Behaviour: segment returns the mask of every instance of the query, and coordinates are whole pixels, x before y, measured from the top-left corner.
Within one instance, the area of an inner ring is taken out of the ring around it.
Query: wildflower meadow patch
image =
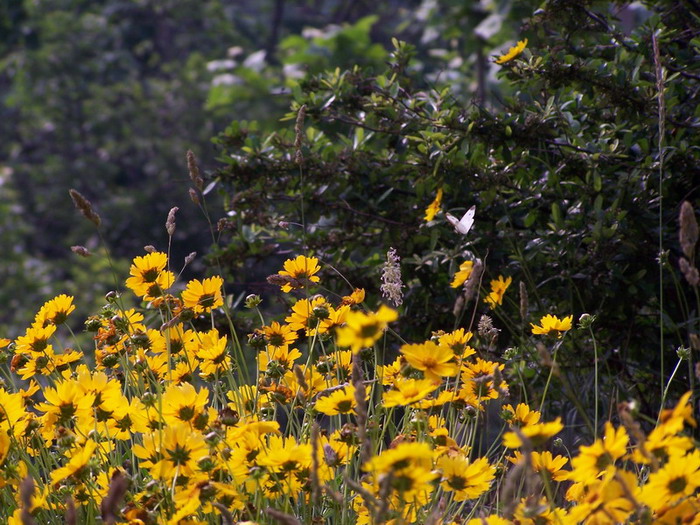
[[[569,448],[560,436],[567,430],[562,417],[543,417],[547,389],[529,402],[519,399],[523,379],[509,371],[493,347],[494,329],[488,315],[500,307],[513,279],[501,277],[482,287],[479,259],[462,263],[453,283],[484,297],[474,305],[484,312],[477,329],[436,330],[428,341],[403,341],[399,311],[383,304],[367,305],[364,289],[324,290],[322,277],[328,269],[319,258],[300,255],[287,260],[278,273],[270,276],[289,308],[278,320],[266,320],[259,296],[248,296],[244,306],[258,315],[258,327],[248,334],[237,334],[221,276],[179,283],[168,254],[151,248],[134,259],[123,292],[110,292],[103,308],[83,322],[87,338],[70,330],[76,298],[62,294],[44,303],[23,335],[0,343],[8,367],[0,396],[0,491],[2,519],[11,524],[50,523],[199,524],[225,523],[452,524],[699,523],[700,449],[692,434],[697,428],[690,391],[647,420],[628,403],[619,404],[615,423],[594,420],[588,429],[574,428],[576,446]],[[556,355],[572,330],[589,330],[593,320],[547,314],[531,325],[530,344],[537,345],[550,372],[547,387],[560,376]],[[400,305],[400,273],[390,252],[389,298]],[[79,200],[86,217],[99,226],[90,204]]]

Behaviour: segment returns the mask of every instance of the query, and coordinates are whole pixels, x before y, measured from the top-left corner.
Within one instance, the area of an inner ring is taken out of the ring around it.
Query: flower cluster
[[[700,507],[700,452],[687,430],[696,426],[689,394],[660,415],[659,422],[646,436],[630,417],[624,427],[606,423],[601,437],[570,456],[553,451],[552,440],[565,429],[560,417],[549,420],[525,403],[510,405],[511,386],[504,363],[489,357],[490,340],[463,327],[434,333],[424,342],[406,342],[393,330],[399,314],[388,306],[366,307],[364,290],[354,289],[340,300],[314,293],[322,269],[316,259],[302,256],[287,261],[277,276],[290,306],[287,314],[251,330],[243,346],[224,304],[224,280],[216,276],[178,286],[164,253],[153,252],[134,260],[126,285],[145,308],[130,307],[127,296],[109,293],[106,306],[84,323],[90,340],[76,338],[76,350],[64,345],[66,325],[75,309],[72,297],[61,295],[44,304],[25,333],[14,340],[0,339],[0,354],[10,361],[8,380],[0,390],[0,517],[7,523],[57,523],[77,514],[79,522],[94,522],[98,514],[106,521],[134,525],[228,523],[314,523],[328,520],[339,523],[415,523],[476,524],[527,523],[597,524],[644,520],[657,523],[696,523]],[[532,334],[561,333],[571,329],[571,317],[544,316]],[[492,308],[500,305],[511,278],[494,280],[486,301]],[[499,437],[485,442],[486,420]],[[488,420],[500,411],[500,424]]]

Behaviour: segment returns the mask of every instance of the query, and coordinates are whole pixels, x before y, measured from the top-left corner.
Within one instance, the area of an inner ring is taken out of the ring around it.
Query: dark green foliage
[[[547,313],[578,316],[585,312],[597,315],[596,332],[608,378],[604,386],[608,403],[633,393],[648,401],[659,394],[644,385],[658,385],[675,361],[674,348],[687,342],[688,332],[697,331],[697,313],[686,305],[692,289],[678,280],[678,208],[685,198],[698,207],[698,141],[693,130],[698,126],[698,19],[683,2],[652,3],[653,12],[622,12],[626,24],[615,19],[615,7],[608,2],[551,1],[525,18],[520,38],[529,38],[528,49],[521,59],[500,68],[505,91],[496,91],[475,73],[462,72],[479,86],[472,95],[453,89],[470,83],[437,78],[429,83],[421,73],[424,51],[398,41],[383,72],[358,66],[306,76],[293,91],[294,101],[283,126],[271,133],[262,133],[254,123],[234,123],[217,141],[223,146],[225,167],[216,175],[236,228],[219,255],[234,273],[273,254],[310,252],[336,267],[351,283],[375,294],[368,304],[376,305],[380,266],[389,245],[402,255],[407,286],[401,333],[407,340],[421,340],[437,329],[450,329],[455,323],[453,308],[458,295],[448,287],[452,275],[464,258],[477,254],[486,264],[485,285],[499,274],[514,276],[515,284],[507,293],[505,306],[495,312],[512,331],[501,334],[501,344],[517,344],[532,322]],[[440,216],[434,224],[423,224],[423,212],[441,186],[445,193],[443,208],[457,215],[477,204],[476,226],[465,239],[456,234]],[[562,356],[564,369],[577,370],[580,389],[586,392],[594,358],[587,336],[575,337],[576,351]],[[656,30],[665,77],[665,133],[659,137],[657,90],[651,35]],[[302,175],[295,159],[293,120],[300,105],[306,106]],[[517,281],[524,281],[530,297],[528,317],[519,320]],[[463,50],[475,51],[484,41],[465,34]],[[658,337],[661,291],[664,295],[664,342]],[[520,348],[523,363],[536,358],[532,349]],[[663,287],[659,283],[659,249],[663,249]],[[473,304],[458,323],[469,326]],[[667,354],[662,365],[658,349],[661,344]],[[292,224],[288,229],[278,227],[280,220]],[[306,236],[297,225],[304,217]],[[649,20],[629,22],[635,15]],[[334,281],[330,268],[325,280]]]

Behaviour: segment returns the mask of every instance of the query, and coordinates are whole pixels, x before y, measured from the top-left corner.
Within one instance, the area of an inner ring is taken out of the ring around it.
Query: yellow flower
[[[77,474],[86,467],[93,454],[97,447],[97,443],[90,439],[86,441],[85,445],[73,451],[67,464],[64,466],[55,470],[51,474],[51,484],[55,485],[61,481],[73,475]]]
[[[332,321],[331,316],[332,307],[323,296],[317,296],[310,300],[306,299],[299,299],[292,307],[292,313],[284,319],[289,324],[289,328],[294,331],[305,329],[307,336],[326,333]]]
[[[34,324],[42,327],[48,324],[59,325],[65,322],[67,316],[75,310],[75,305],[72,304],[73,298],[74,297],[62,294],[45,303],[37,314],[35,318]]]
[[[198,432],[193,432],[189,426],[185,424],[168,425],[161,431],[143,435],[143,445],[133,445],[133,454],[141,459],[140,466],[149,469],[153,478],[163,480],[171,480],[175,475],[182,476],[192,476],[198,469],[198,462],[209,454],[208,448],[202,435]]]
[[[154,252],[143,256],[139,256],[134,259],[130,269],[130,276],[126,282],[126,286],[132,290],[136,295],[149,299],[162,296],[164,290],[168,289],[173,283],[175,279],[173,272],[165,270],[167,263],[167,254],[160,252]]]
[[[426,209],[424,219],[427,222],[432,220],[439,211],[442,202],[443,192],[442,188],[438,189],[436,197]]]
[[[393,448],[385,450],[365,463],[362,467],[364,471],[384,474],[391,473],[397,473],[406,469],[415,468],[432,469],[432,464],[433,452],[428,444],[418,442],[412,443],[408,442],[404,442]]]
[[[281,290],[286,293],[294,289],[301,289],[311,283],[318,283],[321,279],[316,275],[320,270],[317,258],[311,257],[309,258],[301,255],[293,259],[289,259],[284,262],[284,270],[280,271],[279,275],[284,276],[288,279],[287,283],[281,286]]]
[[[353,352],[357,352],[363,348],[371,347],[383,334],[389,323],[398,318],[398,313],[394,310],[384,305],[382,305],[376,313],[372,313],[366,314],[361,312],[349,311],[346,318],[346,324],[337,330],[337,344],[341,347],[350,347]]]
[[[568,458],[560,455],[555,456],[549,451],[538,452],[533,450],[530,455],[531,459],[531,466],[534,471],[538,473],[543,472],[547,474],[548,478],[558,482],[568,480],[570,472],[562,469],[569,462]],[[506,458],[514,464],[520,464],[525,458],[521,452],[516,450],[513,457]]]
[[[348,296],[343,296],[341,303],[341,305],[346,305],[350,306],[362,303],[365,298],[365,290],[362,288],[357,288]]]
[[[523,438],[529,440],[534,447],[542,445],[551,437],[555,435],[564,428],[561,422],[561,418],[557,418],[555,421],[531,425],[520,428],[518,433],[514,432],[507,432],[503,437],[503,443],[506,448],[520,448],[523,444]]]
[[[467,458],[459,456],[455,457],[443,456],[437,461],[437,467],[442,473],[442,485],[443,490],[454,493],[454,501],[458,502],[477,498],[488,490],[491,482],[495,476],[495,469],[489,464],[487,459],[483,457],[471,462]]]
[[[282,325],[278,322],[274,321],[269,326],[265,326],[258,331],[263,333],[268,346],[274,349],[287,347],[297,339],[297,333],[288,325]]]
[[[456,273],[450,286],[453,288],[457,288],[466,282],[469,278],[472,272],[474,263],[471,261],[466,261],[461,264],[460,265],[459,269]]]
[[[622,471],[610,471],[602,480],[593,480],[581,502],[571,509],[567,523],[582,523],[598,525],[613,525],[625,522],[635,508],[635,500],[639,495],[636,475],[630,472]]]
[[[641,500],[654,510],[658,510],[665,506],[673,503],[683,497],[691,496],[700,485],[700,450],[695,450],[691,453],[684,456],[678,455],[672,456],[663,468],[649,475],[648,483],[642,488]]]
[[[502,409],[503,411],[504,417],[511,425],[521,427],[536,424],[540,421],[541,415],[540,411],[532,410],[526,403],[521,403],[516,406],[515,410],[510,404],[503,405]]]
[[[450,377],[456,375],[459,370],[459,366],[452,360],[455,356],[450,348],[443,346],[439,346],[431,340],[421,344],[407,344],[402,346],[400,351],[404,356],[406,360],[413,368],[423,371],[425,378],[438,383],[442,377]]]
[[[333,415],[354,413],[354,409],[356,405],[355,396],[355,389],[352,385],[348,385],[340,389],[334,391],[330,394],[323,397],[319,397],[314,406],[315,410],[327,415]]]
[[[465,332],[464,328],[460,328],[450,333],[439,333],[438,338],[439,345],[447,347],[457,356],[464,358],[474,354],[476,351],[467,344],[473,336],[472,332],[468,331]]]
[[[207,313],[214,309],[223,305],[223,299],[221,289],[223,285],[223,279],[219,276],[215,276],[202,281],[196,280],[192,280],[188,283],[186,288],[182,293],[182,297],[185,307],[193,309],[196,314]]]
[[[589,446],[581,446],[579,449],[579,455],[572,460],[572,466],[573,470],[570,477],[571,480],[581,482],[589,482],[596,479],[600,474],[613,466],[615,462],[626,454],[629,437],[624,427],[620,427],[616,430],[610,422],[606,422],[604,435],[603,439],[599,439]]]
[[[562,319],[549,314],[541,318],[539,327],[531,323],[532,331],[533,334],[540,335],[547,334],[553,331],[564,332],[571,329],[573,316],[570,315]]]
[[[505,279],[503,276],[499,275],[498,279],[490,281],[491,291],[487,297],[483,300],[493,309],[497,305],[501,305],[505,292],[512,282],[512,276]]]
[[[511,61],[521,54],[527,45],[529,39],[525,39],[517,42],[516,46],[511,47],[507,53],[498,57],[494,62],[500,65]]]
[[[419,380],[413,379],[397,379],[394,383],[395,390],[391,390],[384,393],[383,398],[383,403],[385,407],[409,405],[418,401],[422,400],[438,387],[432,380],[426,379]]]

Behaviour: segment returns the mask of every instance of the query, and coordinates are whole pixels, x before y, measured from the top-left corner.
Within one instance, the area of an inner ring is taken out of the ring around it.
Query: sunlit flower
[[[346,325],[338,329],[337,334],[337,344],[341,347],[350,347],[353,352],[357,352],[363,348],[371,347],[383,334],[389,323],[398,319],[398,313],[394,310],[382,304],[376,313],[372,313],[366,314],[362,312],[352,311],[348,312],[346,319]]]
[[[676,455],[671,457],[664,467],[657,471],[650,474],[647,484],[642,488],[641,500],[654,510],[658,510],[667,505],[671,505],[679,499],[693,494],[700,485],[700,450],[696,450],[684,456]]]
[[[437,191],[436,197],[426,209],[424,219],[427,222],[433,220],[435,216],[439,211],[441,206],[443,194],[442,188],[439,188]]]
[[[196,472],[198,462],[209,453],[203,437],[199,432],[194,431],[186,424],[167,425],[162,431],[143,435],[143,444],[134,445],[132,454],[141,459],[141,466],[148,469],[155,479],[170,480],[176,475],[183,476],[191,476]]]
[[[457,288],[465,283],[469,278],[473,270],[474,262],[469,260],[460,264],[459,269],[455,274],[452,282],[450,286],[453,288]]]
[[[355,389],[351,384],[336,390],[328,395],[318,398],[314,406],[315,410],[327,415],[333,415],[353,413],[356,405],[355,396]]]
[[[360,304],[364,301],[365,297],[365,290],[361,288],[357,288],[348,296],[343,296],[341,303],[342,305],[346,305],[350,306]]]
[[[72,304],[74,297],[62,294],[45,303],[38,312],[35,318],[34,324],[42,327],[48,324],[59,325],[65,322],[69,314],[75,310],[75,305]]]
[[[457,356],[464,358],[474,354],[475,350],[467,344],[473,336],[472,332],[467,331],[463,328],[460,328],[450,333],[442,333],[438,338],[439,345],[447,347]]]
[[[306,287],[309,283],[317,283],[321,280],[316,274],[320,271],[320,267],[318,263],[318,259],[314,257],[307,257],[300,255],[293,259],[289,259],[284,262],[284,270],[279,271],[279,275],[285,276],[289,281],[281,286],[281,290],[286,293],[290,292],[294,289],[298,289]]]
[[[503,405],[502,409],[504,418],[510,425],[519,427],[531,425],[538,423],[540,421],[541,415],[540,411],[532,410],[526,403],[520,403],[514,408],[509,404]]]
[[[455,375],[459,372],[459,367],[454,361],[455,356],[450,348],[443,346],[439,346],[430,340],[420,344],[407,344],[402,346],[400,351],[404,356],[406,360],[413,368],[423,371],[425,378],[438,383],[442,377],[450,377]]]
[[[268,326],[264,326],[260,331],[264,334],[267,345],[273,348],[278,348],[287,347],[297,339],[297,333],[288,325],[282,325],[278,322],[274,321]]]
[[[327,333],[330,322],[330,314],[332,307],[323,296],[318,296],[311,299],[300,299],[293,305],[291,314],[284,319],[289,324],[289,328],[294,331],[298,330],[305,329],[307,336],[312,336],[318,334]]]
[[[615,462],[626,454],[629,438],[626,429],[621,426],[616,430],[610,422],[606,422],[605,427],[604,437],[595,441],[591,446],[580,446],[578,456],[572,459],[572,466],[573,470],[569,478],[574,481],[588,482],[597,478],[600,474],[613,466]]]
[[[531,466],[534,471],[538,473],[542,472],[547,473],[549,479],[559,482],[569,479],[570,472],[562,469],[569,462],[569,458],[559,455],[555,456],[549,451],[538,452],[533,450],[530,454],[531,462]],[[515,464],[520,464],[525,458],[521,452],[516,450],[513,457],[507,457],[508,460]]]
[[[454,492],[454,501],[460,502],[469,499],[476,499],[489,489],[491,482],[495,476],[495,468],[491,466],[486,458],[479,458],[471,463],[467,458],[459,456],[455,457],[443,456],[437,461],[437,467],[442,473],[442,489],[448,492]]]
[[[401,406],[413,404],[425,398],[437,388],[437,384],[431,380],[427,379],[397,379],[394,383],[394,389],[385,392],[383,396],[383,403],[385,407]]]
[[[499,275],[498,279],[490,281],[491,291],[484,300],[492,309],[499,305],[501,305],[505,292],[512,282],[512,277],[504,278],[503,276]]]
[[[564,332],[571,329],[573,316],[571,315],[561,319],[555,316],[548,314],[541,318],[539,326],[531,323],[532,331],[533,334],[540,335],[547,334],[553,331],[560,332]]]
[[[227,346],[227,335],[220,336],[218,330],[213,329],[207,332],[199,334],[200,340],[185,344],[186,349],[193,352],[200,361],[200,369],[202,377],[207,377],[224,372],[230,369],[232,365]]]
[[[534,448],[542,445],[550,438],[559,433],[564,427],[559,417],[555,421],[535,424],[523,427],[518,430],[505,433],[503,437],[503,443],[506,448],[518,448],[522,446],[524,438],[529,441]]]
[[[71,476],[79,474],[80,471],[86,467],[97,447],[97,443],[92,440],[87,440],[85,445],[73,451],[69,456],[69,460],[66,465],[51,472],[51,483],[54,485]]]
[[[185,307],[190,308],[197,314],[206,313],[223,305],[223,299],[221,290],[224,281],[219,275],[200,281],[196,279],[189,281],[186,288],[182,293],[182,297]]]
[[[146,298],[147,300],[162,296],[164,291],[168,289],[173,283],[175,279],[173,272],[165,270],[167,263],[167,254],[160,252],[153,252],[145,255],[134,258],[133,262],[130,269],[130,276],[126,281],[126,286],[132,290],[136,295]]]
[[[588,487],[585,498],[570,510],[568,523],[583,523],[595,525],[614,525],[620,523],[625,523],[635,508],[634,500],[640,495],[636,477],[633,473],[622,471],[611,471],[598,481],[594,479]]]
[[[510,48],[508,52],[502,55],[495,60],[495,64],[496,63],[500,65],[511,61],[521,54],[527,45],[528,40],[527,38],[521,41],[518,41],[516,45]]]
[[[395,473],[405,469],[420,467],[426,469],[432,469],[432,464],[433,452],[427,443],[402,443],[393,448],[385,450],[365,463],[362,467],[363,470],[368,472],[391,473]]]

